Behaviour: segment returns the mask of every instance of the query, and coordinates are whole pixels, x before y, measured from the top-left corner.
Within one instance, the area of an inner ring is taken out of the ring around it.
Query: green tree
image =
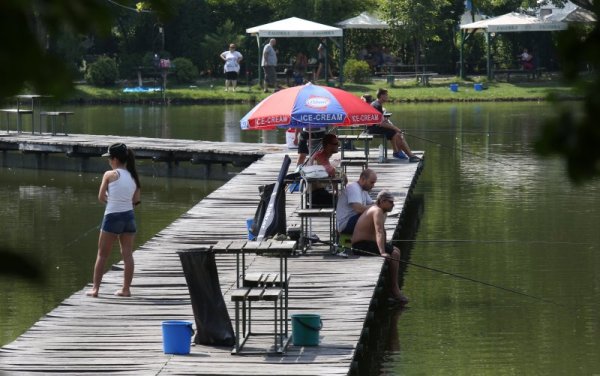
[[[382,1],[382,11],[393,32],[402,43],[407,44],[412,52],[412,61],[416,64],[422,63],[429,58],[429,50],[432,46],[447,43],[448,31],[454,29],[458,23],[458,18],[461,14],[456,11],[464,9],[461,5],[457,7],[443,0],[425,0],[417,2],[406,0]]]
[[[73,72],[68,63],[53,51],[47,48],[48,42],[60,34],[63,30],[82,35],[93,34],[108,35],[113,24],[115,4],[127,7],[128,1],[114,2],[60,0],[49,0],[42,2],[36,2],[29,0],[8,0],[0,2],[0,75],[3,79],[3,83],[0,87],[0,98],[19,93],[26,87],[36,92],[60,96],[66,94],[72,87]],[[146,2],[157,14],[165,15],[167,10],[167,0],[150,0]]]
[[[225,51],[230,43],[234,43],[237,45],[243,45],[245,37],[244,35],[237,34],[234,21],[227,19],[222,26],[217,27],[215,32],[206,35],[202,44],[202,49],[206,51],[212,51],[212,55],[206,57],[206,66],[213,72],[221,72],[222,70],[223,60],[218,56],[224,51]]]
[[[580,183],[584,182],[600,175],[600,126],[597,121],[600,117],[600,78],[595,70],[589,71],[584,67],[600,67],[600,27],[596,21],[591,31],[578,27],[571,27],[560,35],[559,44],[559,53],[561,57],[562,72],[566,80],[580,90],[584,96],[583,105],[583,112],[580,116],[574,114],[567,108],[562,107],[558,98],[550,97],[557,104],[558,112],[556,117],[546,123],[539,138],[536,142],[536,151],[544,156],[559,155],[566,160],[567,172],[571,180]],[[600,16],[600,3],[592,8],[598,20]]]

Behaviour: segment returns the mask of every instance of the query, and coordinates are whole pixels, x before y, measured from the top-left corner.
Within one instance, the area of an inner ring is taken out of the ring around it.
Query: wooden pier
[[[314,246],[305,254],[298,254],[289,258],[289,271],[292,275],[289,287],[289,313],[318,313],[323,321],[319,347],[302,347],[290,345],[285,355],[231,355],[231,347],[192,346],[190,355],[165,355],[162,350],[161,322],[165,320],[181,320],[194,321],[190,299],[177,251],[209,246],[223,239],[244,239],[247,235],[245,220],[253,216],[259,200],[258,186],[276,180],[284,153],[274,153],[266,155],[235,176],[134,252],[136,265],[131,299],[113,296],[122,281],[122,263],[117,264],[105,275],[98,299],[85,296],[88,286],[69,297],[17,339],[0,350],[0,371],[10,375],[55,373],[60,374],[171,375],[200,374],[223,375],[257,374],[298,375],[345,375],[351,373],[363,351],[364,329],[369,325],[375,305],[384,299],[382,285],[384,260],[379,257],[351,257],[346,259],[331,255],[327,246]],[[409,199],[423,165],[394,161],[379,165],[373,162],[370,166],[379,174],[373,194],[386,188],[395,195],[396,215],[388,217],[386,225],[390,239],[396,228],[405,202]],[[230,296],[236,282],[235,255],[216,254],[221,289],[231,318],[235,314]],[[248,271],[277,269],[280,261],[275,257],[247,255]],[[272,308],[267,304],[262,310],[259,302],[254,309],[253,325],[270,329],[272,325]],[[286,193],[287,225],[300,222],[294,213],[300,202],[300,193]],[[315,220],[313,229],[323,240],[328,232],[328,223]],[[250,348],[265,349],[272,345],[272,338],[247,343]],[[349,181],[355,181],[360,171],[359,167],[349,166]]]
[[[6,133],[0,132],[0,165],[21,168],[76,171],[77,172],[102,172],[106,170],[106,161],[100,157],[111,143],[122,142],[135,151],[138,161],[138,172],[143,175],[187,178],[230,179],[230,174],[238,172],[266,154],[283,152],[287,149],[285,145],[235,142],[221,142],[122,136],[75,134],[63,135],[20,133],[14,132]]]

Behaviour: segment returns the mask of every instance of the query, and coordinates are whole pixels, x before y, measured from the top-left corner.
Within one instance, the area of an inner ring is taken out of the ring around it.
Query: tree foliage
[[[567,161],[567,172],[571,180],[580,183],[600,175],[600,125],[598,121],[600,117],[600,78],[595,70],[589,72],[585,67],[595,67],[600,66],[600,28],[597,21],[590,32],[586,32],[580,28],[572,27],[560,34],[559,45],[563,73],[566,80],[575,86],[579,87],[584,96],[582,116],[577,116],[568,110],[561,108],[558,98],[552,98],[560,109],[557,117],[547,122],[544,127],[542,133],[536,143],[536,150],[542,155],[559,155]],[[600,4],[593,7],[597,20],[600,15]]]
[[[117,65],[114,59],[107,57],[102,57],[90,65],[85,77],[88,82],[93,85],[98,86],[109,86],[114,84],[118,76],[118,72]]]
[[[49,39],[59,35],[64,32],[86,35],[88,34],[107,35],[113,26],[114,10],[110,3],[97,1],[59,0],[33,1],[29,0],[7,0],[0,2],[0,75],[3,79],[3,83],[0,87],[0,97],[17,94],[27,86],[31,90],[48,94],[63,95],[71,88],[74,75],[68,64],[53,51],[47,48]],[[150,0],[146,2],[159,14],[165,14],[167,0]]]

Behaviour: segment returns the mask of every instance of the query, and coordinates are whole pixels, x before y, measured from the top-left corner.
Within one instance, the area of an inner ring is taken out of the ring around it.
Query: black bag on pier
[[[284,180],[287,174],[291,159],[286,155],[279,173],[278,179],[276,183],[266,185],[259,187],[260,201],[254,216],[254,221],[250,232],[260,241],[266,238],[272,237],[276,234],[285,234],[287,229],[286,222],[285,197],[285,187]]]
[[[214,253],[208,249],[200,250],[178,251],[189,292],[196,325],[196,333],[194,339],[195,344],[219,346],[233,346],[235,342],[235,335],[223,296],[221,291]]]

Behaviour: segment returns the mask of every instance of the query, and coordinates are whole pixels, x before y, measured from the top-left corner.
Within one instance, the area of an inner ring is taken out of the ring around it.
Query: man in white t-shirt
[[[348,184],[345,189],[340,195],[337,204],[336,211],[338,231],[342,233],[352,234],[359,217],[369,206],[373,205],[373,201],[369,194],[373,188],[377,180],[376,173],[370,169],[365,169],[360,175],[358,181]]]

